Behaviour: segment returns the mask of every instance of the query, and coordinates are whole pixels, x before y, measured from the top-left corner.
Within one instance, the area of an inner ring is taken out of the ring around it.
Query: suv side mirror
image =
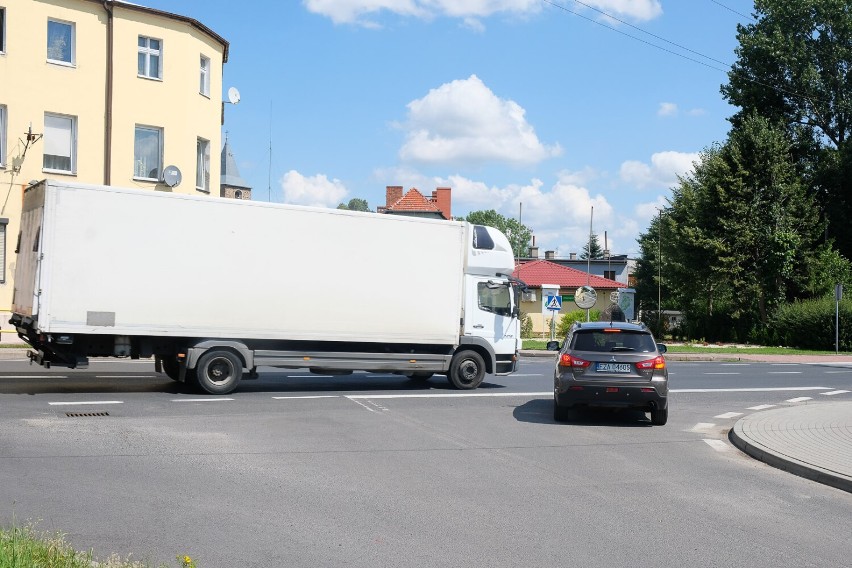
[[[546,350],[551,351],[559,351],[560,347],[560,345],[558,341],[550,341],[546,343]]]
[[[658,351],[662,354],[666,353],[667,352],[667,348],[666,345],[659,343],[658,342],[657,347]]]

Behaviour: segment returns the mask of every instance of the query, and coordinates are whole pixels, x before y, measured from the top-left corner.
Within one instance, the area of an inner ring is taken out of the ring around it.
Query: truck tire
[[[242,376],[243,365],[241,359],[233,352],[222,350],[211,350],[202,355],[196,367],[194,381],[201,389],[211,394],[227,394],[235,390]]]
[[[481,355],[474,351],[467,350],[456,353],[453,357],[448,374],[448,378],[450,382],[455,388],[463,390],[469,390],[476,389],[483,381],[485,374],[485,364]]]

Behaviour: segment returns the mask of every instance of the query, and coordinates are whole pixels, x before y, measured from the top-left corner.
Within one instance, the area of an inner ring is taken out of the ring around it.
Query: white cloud
[[[533,164],[562,153],[559,144],[548,146],[540,142],[533,128],[525,119],[525,110],[513,101],[498,98],[475,74],[467,79],[452,81],[432,90],[424,97],[408,104],[407,139],[399,153],[403,161],[425,163],[454,163],[479,164],[491,161],[508,162],[518,164]]]
[[[412,17],[426,20],[441,16],[465,19],[465,25],[478,31],[477,25],[471,26],[472,21],[498,14],[528,15],[539,12],[542,8],[541,0],[303,0],[303,4],[308,11],[330,18],[334,22],[340,24],[354,24],[369,27],[378,27],[377,23],[369,17],[387,13],[403,17]],[[620,18],[627,18],[638,21],[646,21],[657,17],[663,13],[659,0],[586,0],[587,5]]]
[[[344,200],[348,192],[342,182],[337,179],[330,180],[323,174],[307,177],[294,170],[290,170],[281,178],[280,182],[285,203],[323,207],[335,207]]]
[[[621,164],[620,176],[623,181],[641,189],[650,187],[659,188],[669,188],[677,184],[677,177],[693,170],[693,163],[699,159],[699,153],[686,153],[671,151],[653,153],[650,164],[638,161],[627,161]]]
[[[661,102],[659,108],[657,112],[658,116],[676,116],[678,113],[678,107],[675,103],[667,102]]]

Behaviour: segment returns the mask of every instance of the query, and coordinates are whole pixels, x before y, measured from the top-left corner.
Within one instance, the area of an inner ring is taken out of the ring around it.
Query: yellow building
[[[8,329],[6,313],[12,302],[15,253],[23,190],[31,181],[47,178],[175,192],[219,196],[220,160],[214,158],[221,147],[222,99],[222,70],[228,56],[228,42],[195,19],[115,0],[0,0],[0,319],[0,329]]]

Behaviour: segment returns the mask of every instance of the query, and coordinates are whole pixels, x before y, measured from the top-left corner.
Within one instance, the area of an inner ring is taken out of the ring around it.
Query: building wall
[[[105,149],[108,17],[102,2],[87,0],[0,0],[0,8],[5,9],[5,52],[0,52],[0,105],[6,109],[5,167],[0,167],[0,218],[7,218],[5,282],[0,282],[0,317],[11,308],[15,259],[14,249],[18,234],[23,190],[31,180],[64,179],[85,183],[112,185],[191,194],[204,193],[195,189],[197,137],[210,141],[210,195],[219,196],[222,102],[222,70],[228,43],[177,17],[114,5],[112,130],[110,149]],[[76,171],[70,175],[43,171],[44,139],[32,141],[24,154],[26,132],[44,133],[45,112],[76,116]],[[136,124],[163,128],[163,167],[174,164],[182,173],[182,183],[172,189],[161,183],[134,179],[134,145]],[[74,64],[63,65],[47,62],[48,18],[74,23]],[[138,39],[140,35],[161,39],[162,81],[137,77]],[[210,59],[210,80],[209,97],[199,93],[201,54]],[[111,160],[110,179],[105,180],[106,153]],[[8,329],[6,318],[1,319],[0,328]]]
[[[578,308],[572,299],[576,289],[560,288],[560,294],[563,298],[562,303],[562,310],[554,312],[543,310],[543,303],[541,289],[535,289],[536,301],[521,301],[520,306],[521,312],[529,315],[533,323],[533,334],[549,334],[551,318],[555,315],[556,329],[562,316],[570,312],[581,312],[585,315],[585,311]],[[611,305],[610,295],[613,289],[597,289],[597,300],[592,310],[603,312]]]

